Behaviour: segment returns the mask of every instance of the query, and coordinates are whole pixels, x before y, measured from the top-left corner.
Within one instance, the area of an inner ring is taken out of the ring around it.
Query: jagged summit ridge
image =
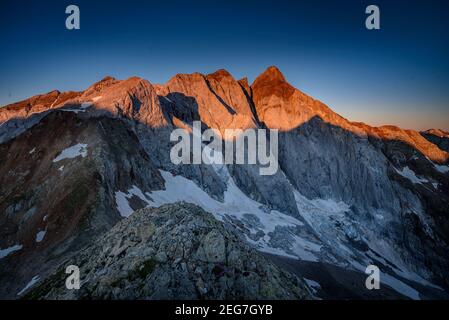
[[[449,132],[439,129],[430,129],[423,132],[425,134],[431,134],[441,138],[449,138]]]
[[[206,126],[218,129],[222,134],[225,129],[247,129],[262,126],[283,131],[292,131],[316,117],[328,123],[363,137],[371,136],[380,139],[398,140],[413,146],[432,160],[441,163],[446,162],[449,158],[449,154],[415,131],[411,130],[403,130],[394,126],[372,127],[363,123],[352,122],[342,117],[321,102],[305,94],[288,83],[281,71],[276,66],[271,66],[258,76],[250,87],[247,80],[243,79],[236,81],[228,71],[221,69],[206,75],[200,73],[178,74],[162,85],[153,85],[146,80],[137,77],[121,80],[108,76],[97,82],[83,92],[72,92],[62,93],[54,91],[44,95],[36,96],[0,109],[0,123],[4,123],[11,119],[24,119],[34,114],[61,107],[91,103],[97,108],[109,112],[113,115],[121,115],[140,121],[150,126],[159,127],[173,124],[166,113],[169,111],[173,113],[175,122],[179,124],[177,113],[182,112],[191,114],[190,118],[201,120]],[[163,98],[160,102],[158,96]],[[188,110],[179,111],[183,108]]]

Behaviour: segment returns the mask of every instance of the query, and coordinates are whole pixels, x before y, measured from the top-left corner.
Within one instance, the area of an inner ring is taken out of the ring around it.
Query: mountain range
[[[293,87],[276,67],[270,67],[251,84],[245,79],[236,80],[226,69],[209,74],[178,74],[163,85],[135,77],[125,80],[107,77],[81,92],[49,92],[0,108],[0,298],[13,299],[327,299],[445,299],[449,298],[449,189],[449,133],[436,129],[420,132],[389,126],[375,127],[343,118],[324,104]],[[279,129],[279,171],[273,176],[260,176],[259,165],[174,165],[170,160],[170,133],[179,127],[189,132],[193,121],[201,121],[203,128],[212,128],[222,133],[227,129]],[[80,266],[81,290],[69,291],[65,288],[65,268],[69,265]],[[379,266],[381,286],[380,290],[367,290],[365,285],[367,265]]]

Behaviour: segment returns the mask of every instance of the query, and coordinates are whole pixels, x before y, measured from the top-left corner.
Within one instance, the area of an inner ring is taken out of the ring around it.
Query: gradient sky
[[[53,90],[82,90],[108,74],[120,79],[138,75],[154,83],[163,83],[177,73],[208,73],[224,67],[237,78],[247,76],[251,81],[270,65],[277,65],[289,81],[300,90],[322,101],[344,117],[373,124],[396,124],[405,128],[426,129],[431,127],[449,130],[449,1],[354,1],[285,1],[281,0],[199,1],[142,1],[70,0],[49,1],[1,0],[0,5],[0,36],[2,47],[0,54],[0,106]],[[370,4],[379,5],[381,13],[381,31],[368,31],[365,27],[365,7]],[[79,5],[81,13],[81,30],[65,30],[65,7],[70,4]]]

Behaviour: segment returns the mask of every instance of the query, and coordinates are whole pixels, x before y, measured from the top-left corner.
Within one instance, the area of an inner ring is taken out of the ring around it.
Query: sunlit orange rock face
[[[12,118],[25,118],[34,113],[37,113],[45,111],[63,103],[80,95],[80,92],[64,92],[62,93],[56,90],[54,90],[46,94],[38,95],[32,97],[17,103],[11,104],[0,109],[0,123],[5,122]]]
[[[277,129],[284,131],[290,131],[300,126],[314,117],[318,117],[332,125],[337,126],[361,136],[369,136],[375,138],[387,140],[397,140],[409,144],[432,160],[439,162],[446,162],[449,158],[449,154],[441,150],[435,145],[428,141],[417,132],[412,130],[403,130],[399,127],[393,126],[372,127],[362,123],[357,123],[351,122],[335,113],[324,104],[308,96],[295,88],[288,83],[280,71],[275,67],[270,67],[261,75],[255,80],[251,87],[258,117],[268,128]]]
[[[430,129],[422,133],[427,134],[433,135],[440,138],[449,138],[449,132],[444,131],[439,129]]]
[[[274,129],[278,129],[282,131],[289,131],[298,127],[312,118],[317,116],[330,123],[341,126],[346,126],[349,122],[335,113],[322,103],[312,98],[290,85],[279,70],[275,67],[270,67],[253,82],[252,87],[253,97],[259,119],[268,127]],[[358,131],[363,132],[363,130]]]
[[[408,144],[408,145],[412,146],[433,161],[441,163],[446,162],[449,158],[449,154],[446,152],[440,149],[434,144],[430,142],[422,136],[419,132],[412,130],[404,130],[398,127],[394,126],[383,126],[379,127],[368,127],[368,131],[370,135],[377,138],[385,140],[394,140],[401,141]]]
[[[97,110],[102,110],[117,116],[123,116],[143,123],[150,127],[156,128],[172,125],[188,128],[185,124],[174,116],[169,120],[159,98],[164,98],[168,101],[174,96],[190,99],[190,111],[197,113],[200,120],[208,127],[216,129],[223,135],[225,129],[241,129],[256,128],[261,126],[282,131],[294,130],[315,117],[319,117],[325,122],[349,131],[360,136],[386,140],[397,140],[412,146],[433,161],[444,162],[449,159],[449,154],[440,149],[417,132],[412,130],[403,130],[394,126],[372,127],[363,123],[351,122],[334,112],[322,102],[316,100],[290,85],[280,71],[275,66],[267,68],[250,86],[247,79],[235,80],[231,74],[225,70],[219,70],[211,74],[205,75],[198,73],[176,75],[165,84],[153,85],[146,80],[135,77],[121,81],[108,76],[82,92],[65,92],[53,91],[47,94],[36,96],[0,109],[0,124],[14,118],[25,118],[32,114],[69,105],[91,102]],[[434,131],[440,136],[447,133]]]
[[[215,128],[223,134],[225,129],[239,129],[256,128],[257,124],[252,113],[249,101],[239,83],[225,70],[220,70],[206,76],[198,73],[190,74],[179,74],[172,78],[167,84],[157,86],[156,89],[159,95],[164,96],[168,96],[171,94],[180,94],[186,97],[193,97],[196,102],[198,111],[201,121],[211,128]]]
[[[71,92],[61,93],[58,91],[53,91],[47,94],[36,96],[0,109],[0,124],[14,118],[25,118],[35,113],[46,111],[50,109],[80,105],[84,103],[94,106],[96,111],[104,111],[114,116],[122,116],[139,121],[151,127],[159,127],[166,126],[167,123],[160,105],[158,96],[152,84],[145,80],[137,77],[133,77],[123,81],[115,79],[111,77],[106,77],[91,86],[83,92]]]
[[[114,115],[121,115],[127,118],[139,121],[153,128],[159,128],[167,125],[167,121],[160,105],[158,96],[152,84],[146,80],[137,77],[133,77],[123,81],[111,80],[111,78],[106,78],[93,86],[86,91],[81,98],[81,100],[93,101],[95,109],[104,110]]]
[[[422,132],[421,133],[422,136],[431,142],[436,145],[442,150],[449,152],[449,132],[437,129],[429,129],[429,130]]]

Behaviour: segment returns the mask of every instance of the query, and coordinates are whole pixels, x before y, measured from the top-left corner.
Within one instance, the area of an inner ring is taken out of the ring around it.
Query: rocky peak
[[[45,105],[50,104],[59,96],[60,92],[58,90],[54,90],[44,94],[36,95],[27,99],[21,101],[16,103],[11,104],[4,106],[5,107],[0,110],[8,110],[12,111],[17,110],[15,111],[25,108],[31,109],[34,106],[40,105],[44,106]]]
[[[403,130],[394,126],[372,127],[368,125],[360,123],[354,123],[342,117],[321,102],[312,98],[290,85],[280,71],[275,67],[270,67],[255,80],[251,87],[253,95],[253,99],[258,118],[269,128],[276,129],[283,131],[290,131],[296,129],[315,118],[319,118],[329,124],[343,129],[359,136],[365,137],[370,136],[376,139],[389,141],[393,140],[400,141],[413,147],[433,161],[444,163],[449,159],[449,154],[441,149],[436,145],[423,138],[418,132],[411,130]]]
[[[275,66],[271,66],[265,70],[262,74],[257,77],[252,86],[271,85],[276,84],[283,83],[287,82],[284,76],[280,70]]]
[[[62,93],[56,89],[45,94],[37,95],[19,102],[8,105],[0,108],[0,123],[3,123],[11,119],[22,119],[26,118],[32,114],[39,113],[55,107],[61,103],[65,101],[73,98],[81,94],[77,92],[68,92]]]
[[[187,74],[179,74],[169,80],[168,84],[156,86],[156,89],[159,95],[173,102],[175,108],[189,109],[189,113],[196,114],[195,118],[200,119],[206,126],[218,129],[221,133],[225,129],[244,129],[257,127],[257,124],[252,113],[250,103],[244,91],[240,85],[232,76],[228,71],[222,69],[205,76],[199,73]]]
[[[137,120],[150,127],[160,127],[168,125],[166,118],[162,109],[156,92],[152,84],[147,80],[137,77],[132,77],[122,81],[118,81],[112,78],[106,78],[90,88],[95,90],[99,90],[94,98],[95,110],[104,110],[115,116],[121,115],[133,120]],[[90,96],[92,94],[86,94]]]
[[[233,77],[227,70],[223,69],[220,69],[215,72],[207,75],[206,78],[209,79],[213,79],[217,81],[227,80],[230,81],[235,81]]]
[[[288,83],[279,69],[273,66],[269,68],[258,77],[251,86],[253,96],[252,96],[257,114],[258,118],[270,128],[286,131],[293,129],[320,113],[319,110],[324,109],[323,106],[313,99],[298,90]]]
[[[449,154],[441,150],[448,150],[447,141],[437,142],[435,139],[447,139],[448,133],[434,129],[420,134],[415,131],[407,131],[387,126],[375,128],[363,124],[351,122],[340,116],[325,105],[290,85],[277,67],[273,66],[264,71],[250,87],[246,78],[236,81],[228,71],[221,69],[207,75],[196,73],[175,75],[167,84],[154,86],[146,80],[137,77],[121,80],[108,76],[97,82],[83,92],[60,92],[55,90],[43,95],[38,95],[0,109],[0,123],[5,123],[14,118],[15,123],[3,126],[2,131],[23,127],[19,122],[35,114],[39,114],[51,109],[88,103],[94,104],[93,110],[104,110],[115,116],[122,116],[139,121],[151,127],[161,127],[170,124],[166,112],[181,116],[180,120],[190,122],[191,119],[199,119],[208,127],[217,129],[221,132],[226,129],[244,129],[258,127],[260,121],[269,128],[290,131],[317,117],[330,124],[364,137],[371,136],[379,139],[398,140],[413,146],[433,161],[441,163],[448,161]],[[169,107],[162,107],[159,98],[170,103]],[[432,141],[429,137],[435,137]]]
[[[85,89],[84,96],[88,96],[99,93],[105,89],[119,82],[119,81],[114,78],[110,76],[106,76],[101,80],[95,83],[87,89],[86,90]]]

